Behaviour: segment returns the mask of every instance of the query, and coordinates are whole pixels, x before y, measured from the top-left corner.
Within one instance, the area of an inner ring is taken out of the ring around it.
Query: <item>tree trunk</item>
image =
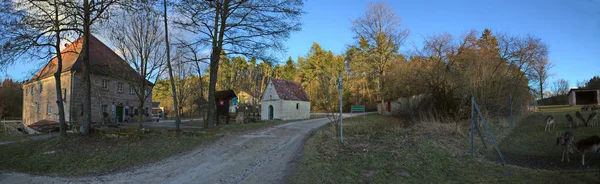
[[[138,131],[141,132],[143,127],[142,124],[142,120],[144,113],[143,105],[143,101],[139,103],[138,108],[138,116],[137,120],[138,124]]]
[[[543,83],[541,79],[540,80],[539,86],[540,88],[540,100],[542,100],[544,96],[543,93]]]
[[[55,16],[55,24],[54,26],[56,30],[56,41],[55,48],[57,55],[57,70],[54,75],[55,79],[56,87],[57,101],[56,101],[58,108],[59,122],[60,136],[62,137],[66,136],[66,123],[64,109],[64,105],[62,95],[61,77],[62,69],[62,57],[60,49],[61,34],[59,22],[59,15],[58,10],[59,12],[58,3],[54,0]]]
[[[84,27],[83,34],[83,49],[82,47],[83,53],[83,71],[84,95],[84,117],[81,124],[80,132],[84,135],[88,135],[89,133],[90,125],[92,121],[91,100],[91,82],[90,73],[89,52],[89,48],[90,26],[90,8],[88,0],[84,0],[84,14],[83,29]]]
[[[180,125],[181,121],[178,107],[176,90],[175,85],[171,63],[170,58],[170,46],[168,38],[169,33],[168,32],[167,8],[167,1],[163,0],[164,15],[165,35],[166,50],[167,54],[166,53],[167,61],[167,65],[169,73],[170,80],[172,93],[173,95],[174,109],[176,116],[176,131],[179,132],[180,130]]]
[[[385,102],[385,96],[384,98],[383,93],[384,83],[383,85],[384,75],[383,77],[384,72],[382,71],[380,71],[379,84],[378,89],[379,87],[379,95],[381,102],[381,113],[384,114],[385,108],[386,107]]]
[[[214,127],[215,123],[216,113],[215,94],[217,78],[218,69],[218,65],[220,57],[220,49],[218,48],[213,48],[213,51],[211,55],[211,59],[210,66],[209,75],[208,108],[208,128],[210,128]]]

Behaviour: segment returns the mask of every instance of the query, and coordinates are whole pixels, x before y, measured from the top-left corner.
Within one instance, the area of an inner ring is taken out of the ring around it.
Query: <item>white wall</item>
[[[306,101],[287,101],[281,100],[276,92],[274,87],[270,81],[264,93],[261,103],[261,120],[269,120],[269,106],[273,106],[273,118],[282,120],[305,119],[310,119],[310,102]],[[298,104],[298,109],[296,108],[296,104]]]
[[[574,91],[572,91],[569,96],[568,98],[569,102],[570,107],[571,106],[576,105],[576,92]]]
[[[301,119],[309,119],[310,117],[310,102],[304,101],[283,101],[282,104],[282,112],[281,110],[279,115],[280,119],[284,120]]]

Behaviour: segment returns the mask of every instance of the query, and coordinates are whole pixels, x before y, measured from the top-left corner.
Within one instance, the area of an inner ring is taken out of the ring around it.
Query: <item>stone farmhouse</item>
[[[97,38],[90,36],[90,71],[91,85],[92,123],[99,123],[104,122],[111,123],[135,121],[140,114],[144,120],[151,120],[152,101],[151,95],[153,84],[147,81],[145,92],[147,96],[143,108],[143,113],[139,114],[137,110],[139,102],[136,93],[143,91],[136,88],[132,81],[145,80],[125,61]],[[23,85],[23,125],[28,126],[36,123],[47,122],[54,123],[58,122],[58,108],[56,102],[56,90],[54,74],[57,69],[57,58],[55,57],[48,62],[42,69]],[[82,38],[66,46],[61,53],[63,60],[63,65],[61,77],[63,101],[65,110],[65,118],[67,122],[79,122],[83,117],[83,92],[84,88],[82,67],[83,63],[83,56],[79,53],[82,49]]]
[[[270,120],[279,119],[283,120],[306,119],[310,119],[310,101],[309,97],[301,85],[301,84],[295,82],[276,79],[271,79],[268,84],[262,97],[261,104],[261,120]]]

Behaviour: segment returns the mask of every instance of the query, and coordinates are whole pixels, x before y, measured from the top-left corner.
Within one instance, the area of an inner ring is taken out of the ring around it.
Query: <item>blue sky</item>
[[[529,0],[525,1],[513,0],[466,0],[455,1],[443,0],[426,0],[410,1],[403,0],[386,2],[402,19],[403,24],[411,33],[405,44],[400,50],[405,53],[417,46],[420,46],[425,37],[446,32],[458,37],[473,29],[481,31],[485,28],[489,28],[495,32],[505,32],[511,35],[525,35],[530,34],[541,38],[545,43],[549,45],[550,59],[556,65],[551,71],[554,75],[551,81],[557,78],[564,78],[570,81],[572,87],[579,81],[587,80],[595,75],[600,75],[600,0]],[[369,1],[361,0],[306,0],[304,9],[307,13],[302,18],[303,26],[302,31],[293,33],[290,39],[285,42],[288,51],[280,54],[282,62],[290,55],[295,61],[298,56],[305,56],[313,42],[317,42],[325,49],[330,50],[337,54],[343,53],[347,46],[354,43],[353,34],[350,30],[351,21],[364,14]],[[31,64],[9,67],[8,73],[12,78],[23,79],[30,77],[26,73],[36,66]]]

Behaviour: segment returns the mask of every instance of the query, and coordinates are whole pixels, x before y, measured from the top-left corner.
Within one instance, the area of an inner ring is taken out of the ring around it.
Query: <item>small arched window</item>
[[[296,109],[299,109],[299,103],[296,104]]]

